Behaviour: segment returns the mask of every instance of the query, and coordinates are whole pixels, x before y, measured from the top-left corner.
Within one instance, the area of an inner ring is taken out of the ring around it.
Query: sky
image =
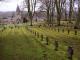
[[[4,11],[2,12],[9,11],[16,11],[16,9],[17,5],[21,5],[21,4],[23,0],[10,0],[6,1],[0,2],[0,11]]]
[[[16,8],[18,4],[20,6],[22,4],[23,0],[5,0],[7,1],[0,2],[0,11],[4,11],[2,12],[9,11],[16,11]],[[75,8],[77,8],[77,4],[75,4]],[[39,6],[40,6],[40,3],[36,4]],[[36,9],[37,11],[39,7],[36,7]],[[27,9],[26,8],[26,10],[27,10]]]

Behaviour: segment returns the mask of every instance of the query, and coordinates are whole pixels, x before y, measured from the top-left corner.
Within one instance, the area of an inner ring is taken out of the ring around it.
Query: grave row
[[[74,54],[73,55],[74,50],[72,46],[68,46],[67,53],[69,54],[67,55],[69,60],[72,60],[72,58]],[[42,39],[40,40],[43,41],[44,39],[44,35],[42,34],[40,34],[37,32],[27,28],[28,30],[38,38]],[[54,45],[55,45],[55,49],[53,50],[58,51],[59,49],[59,43],[57,42],[60,42],[55,40]],[[49,45],[49,37],[47,35],[45,38],[46,43],[43,45]],[[45,53],[44,56],[46,55]],[[69,32],[69,31],[68,30],[68,32]]]
[[[54,29],[55,32],[56,31],[60,32],[62,30],[59,28],[55,29],[56,28],[49,27],[49,30]],[[76,36],[78,34],[78,30],[75,28],[74,27],[74,31],[73,31]],[[70,34],[71,30],[69,29],[67,29],[68,34]],[[62,29],[63,34],[65,31],[65,29]],[[40,24],[39,29],[41,26]],[[44,25],[43,27],[45,27]],[[46,28],[47,28],[47,27],[46,26]]]
[[[68,30],[57,28],[56,30],[54,27],[54,31],[60,32],[61,30],[63,34],[66,30],[69,35],[71,32],[71,30],[70,29],[66,29]],[[74,32],[74,35],[78,35],[78,30],[75,29],[73,32]],[[50,31],[52,28],[49,28]]]

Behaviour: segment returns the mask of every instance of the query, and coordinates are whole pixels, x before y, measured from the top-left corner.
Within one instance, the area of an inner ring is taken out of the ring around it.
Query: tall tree
[[[61,14],[61,9],[62,7],[61,0],[55,0],[56,7],[57,13],[57,25],[60,26]]]
[[[74,4],[74,0],[68,0],[70,1],[69,5],[70,3],[69,7],[70,5],[69,10],[69,22],[71,22],[72,18],[73,10]]]
[[[65,3],[64,5],[65,7],[65,19],[67,22],[67,10],[66,9],[67,9],[66,5],[67,5],[66,0],[65,0],[64,4]]]
[[[80,0],[78,0],[78,9],[77,18],[76,23],[76,27],[80,27],[79,25],[80,23]]]
[[[31,27],[33,25],[32,22],[35,11],[37,0],[25,0],[27,6],[28,12],[28,16],[31,23],[30,22]]]
[[[40,0],[40,1],[42,4],[40,8],[46,12],[46,17],[47,19],[46,20],[48,24],[51,24],[53,19],[55,7],[55,3],[53,2],[56,0]]]

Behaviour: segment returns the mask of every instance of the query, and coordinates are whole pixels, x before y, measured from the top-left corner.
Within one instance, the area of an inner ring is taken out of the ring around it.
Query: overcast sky
[[[16,11],[17,4],[20,5],[22,4],[23,0],[5,0],[7,1],[0,2],[0,11],[4,11],[2,12],[7,11]],[[75,7],[76,9],[77,5],[75,2]],[[40,3],[38,3],[37,6],[40,6]],[[36,9],[37,11],[39,7],[37,7]]]
[[[24,0],[10,0],[6,1],[0,2],[0,11],[15,11],[18,3],[19,6],[20,4],[21,6],[21,2]]]

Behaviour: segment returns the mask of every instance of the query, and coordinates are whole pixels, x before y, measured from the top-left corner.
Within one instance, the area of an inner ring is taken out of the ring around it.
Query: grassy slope
[[[66,52],[68,44],[69,45],[70,45],[74,47],[74,57],[75,57],[80,58],[79,56],[80,54],[79,52],[80,50],[79,46],[80,48],[80,41],[79,32],[78,35],[74,35],[74,32],[70,31],[72,32],[68,35],[67,31],[66,30],[63,34],[61,31],[59,32],[52,30],[50,30],[46,28],[42,27],[41,28],[35,27],[37,28],[33,27],[32,26],[32,30],[40,33],[40,34],[44,34],[42,35],[47,36],[51,38],[50,41],[53,42],[56,40],[58,40],[60,44],[61,48],[61,50]],[[74,59],[75,59],[76,58],[74,58]]]
[[[41,56],[37,56],[41,54],[39,53],[42,53],[43,50],[39,44],[38,45],[35,41],[34,42],[35,38],[33,38],[31,34],[27,31],[24,31],[26,30],[21,28],[19,29],[15,28],[13,29],[8,29],[6,30],[0,35],[1,39],[0,40],[1,42],[0,43],[3,45],[0,45],[1,47],[0,48],[1,48],[0,52],[1,50],[1,54],[0,58],[3,60],[27,60],[25,59],[30,60],[34,60],[37,59],[35,60],[40,59]]]
[[[54,51],[54,45],[53,44],[49,44],[49,45],[44,47],[43,45],[42,47],[42,43],[44,45],[46,45],[41,42],[41,45],[38,41],[40,41],[40,38],[33,37],[35,36],[33,35],[27,30],[23,27],[20,28],[12,28],[14,29],[7,28],[4,32],[0,32],[1,33],[0,36],[0,50],[1,48],[0,53],[0,59],[3,60],[43,60],[44,57],[43,56],[44,53],[47,54],[46,59],[44,60],[68,60],[67,57],[67,53],[66,52],[67,48],[64,44],[60,44],[59,51],[55,52],[57,51]],[[61,39],[62,37],[62,36],[56,32],[54,34],[54,32],[49,30],[45,28],[34,28],[32,29],[38,31],[38,32],[43,34],[46,35],[53,37],[55,38],[52,40],[58,39],[63,40]],[[78,60],[75,58],[74,56],[74,60]],[[63,39],[64,41],[64,38]]]

